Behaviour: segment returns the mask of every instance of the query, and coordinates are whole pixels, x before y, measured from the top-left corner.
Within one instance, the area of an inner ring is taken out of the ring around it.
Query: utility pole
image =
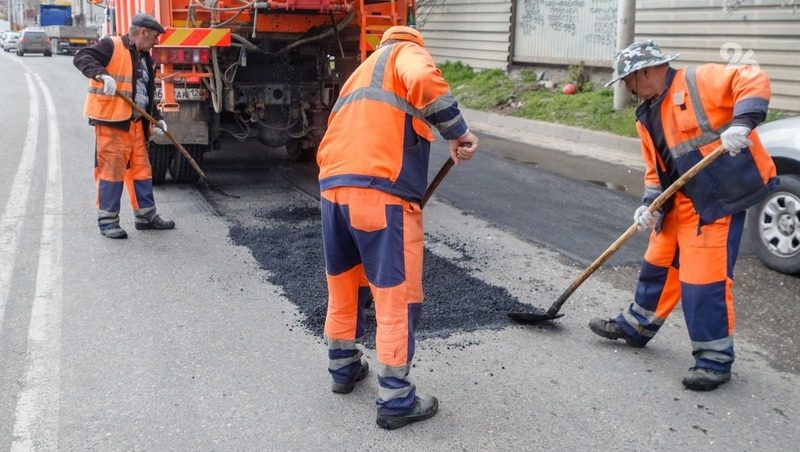
[[[635,0],[618,0],[617,37],[617,51],[621,50],[625,48],[634,41],[635,33],[635,15],[636,9]],[[619,111],[631,102],[631,96],[625,89],[623,81],[618,81],[614,87],[614,109]],[[616,60],[612,64],[612,69],[616,74]]]

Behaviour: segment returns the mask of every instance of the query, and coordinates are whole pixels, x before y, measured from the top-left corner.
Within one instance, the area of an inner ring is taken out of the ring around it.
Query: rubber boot
[[[362,359],[361,362],[361,368],[358,374],[355,379],[351,382],[347,383],[332,383],[332,392],[340,394],[347,394],[353,391],[357,382],[362,380],[368,375],[369,371],[369,365],[366,360]]]
[[[438,399],[433,396],[417,395],[413,408],[407,414],[388,416],[390,415],[378,415],[376,421],[377,425],[384,429],[390,430],[400,428],[412,423],[428,419],[434,416],[438,411]]]

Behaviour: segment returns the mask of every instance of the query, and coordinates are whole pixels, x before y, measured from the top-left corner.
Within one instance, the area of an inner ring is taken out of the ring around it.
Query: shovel
[[[212,184],[197,163],[185,148],[168,132],[162,129],[164,134],[175,146],[190,165],[197,173],[200,177],[199,182],[203,184],[208,189],[227,197],[235,198],[239,198],[239,196],[229,194]],[[115,94],[126,101],[132,108],[149,121],[152,125],[161,129],[159,122],[132,100],[118,92]]]
[[[513,312],[508,314],[511,319],[520,324],[536,324],[541,322],[554,320],[563,316],[559,312],[564,303],[579,286],[616,252],[620,249],[623,244],[636,234],[638,224],[634,223],[575,280],[546,311],[539,309],[532,312]],[[725,152],[725,148],[721,145],[691,168],[657,197],[646,210],[651,213],[657,211],[671,196],[688,182],[697,174],[708,166]]]

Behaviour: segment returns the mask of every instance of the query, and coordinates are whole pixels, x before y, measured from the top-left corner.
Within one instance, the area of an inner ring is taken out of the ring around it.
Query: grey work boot
[[[362,359],[361,362],[361,367],[358,374],[355,379],[355,380],[349,383],[332,383],[332,392],[340,394],[347,394],[353,391],[357,382],[362,380],[368,375],[369,371],[369,365],[366,360]]]
[[[377,425],[384,429],[390,430],[400,428],[412,423],[428,419],[434,416],[438,411],[438,399],[433,396],[417,395],[414,406],[408,413],[401,415],[378,415],[376,421]]]
[[[120,227],[118,223],[114,225],[109,225],[106,227],[100,229],[100,232],[103,236],[114,239],[123,239],[127,238],[127,234],[125,230]]]
[[[591,331],[600,336],[605,338],[614,340],[619,339],[624,339],[627,344],[632,347],[639,348],[645,347],[646,343],[627,334],[623,329],[619,327],[614,319],[603,319],[595,318],[589,321],[589,327]]]
[[[164,230],[173,229],[175,225],[174,221],[170,220],[166,220],[162,219],[159,215],[155,215],[148,221],[143,220],[137,217],[135,224],[136,230]]]
[[[682,381],[683,385],[688,389],[699,391],[710,391],[731,380],[731,372],[722,372],[705,368],[693,367],[689,369],[687,374]]]

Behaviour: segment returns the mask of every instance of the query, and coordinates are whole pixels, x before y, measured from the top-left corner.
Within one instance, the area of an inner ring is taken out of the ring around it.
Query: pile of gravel
[[[235,225],[230,228],[230,238],[235,244],[248,247],[263,269],[267,271],[269,282],[282,288],[285,296],[298,307],[304,316],[300,323],[314,334],[322,336],[326,310],[327,295],[321,234],[320,212],[317,207],[258,211],[255,216],[266,219],[269,227],[257,228]],[[493,286],[471,276],[468,272],[454,263],[425,250],[423,276],[425,295],[422,320],[417,330],[417,338],[445,337],[458,332],[502,328],[510,324],[507,313],[514,311],[529,311],[532,306],[521,303],[504,288]],[[368,326],[364,343],[371,347],[374,343],[374,312],[370,307],[366,313]]]

